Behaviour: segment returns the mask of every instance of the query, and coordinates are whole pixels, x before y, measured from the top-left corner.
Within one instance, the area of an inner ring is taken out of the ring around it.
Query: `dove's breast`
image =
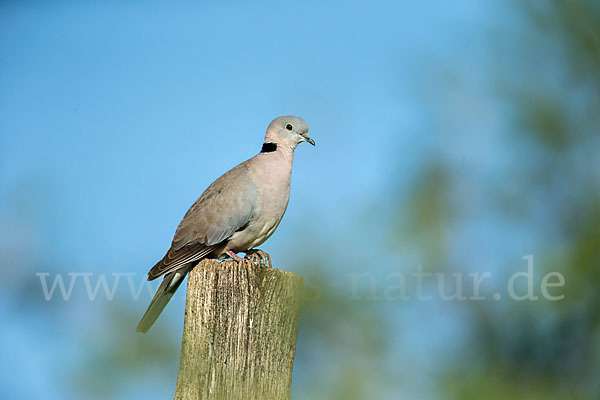
[[[259,246],[273,234],[282,219],[288,204],[290,192],[291,173],[293,158],[293,153],[287,154],[284,151],[258,155],[249,161],[249,166],[251,173],[250,179],[255,183],[257,190],[256,202],[254,208],[253,217],[244,229],[234,234],[229,242],[228,248],[236,252],[245,251]]]

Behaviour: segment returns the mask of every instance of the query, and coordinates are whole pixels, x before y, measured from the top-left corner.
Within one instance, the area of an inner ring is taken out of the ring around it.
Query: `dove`
[[[307,142],[314,146],[316,142],[308,136],[308,126],[302,118],[295,116],[283,116],[275,119],[269,124],[261,150],[258,154],[236,166],[215,180],[201,195],[185,214],[176,231],[170,248],[164,257],[152,267],[148,273],[148,280],[153,280],[163,276],[163,280],[144,315],[137,326],[137,331],[144,333],[151,327],[182,282],[189,271],[205,258],[221,259],[230,258],[239,261],[244,261],[237,254],[238,252],[267,254],[255,248],[266,241],[276,230],[287,208],[289,197],[294,150],[301,142]]]

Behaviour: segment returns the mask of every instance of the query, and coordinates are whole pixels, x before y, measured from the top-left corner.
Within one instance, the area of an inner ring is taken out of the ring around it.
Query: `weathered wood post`
[[[303,281],[301,277],[289,272],[273,269],[255,261],[224,261],[204,260],[189,273],[182,345],[175,400],[225,399],[230,400],[244,399],[289,400]]]

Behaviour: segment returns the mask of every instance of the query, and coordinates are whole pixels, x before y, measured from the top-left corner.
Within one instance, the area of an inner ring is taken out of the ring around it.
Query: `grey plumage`
[[[188,210],[178,227],[170,248],[165,255],[148,273],[148,280],[152,280],[164,275],[164,279],[136,329],[141,332],[146,332],[158,317],[189,271],[203,258],[226,258],[230,251],[235,253],[248,251],[260,245],[272,235],[283,217],[288,203],[294,150],[298,144],[304,141],[314,145],[314,141],[307,136],[308,128],[306,123],[301,117],[285,116],[273,120],[267,129],[264,147],[265,151],[238,165],[214,181]]]

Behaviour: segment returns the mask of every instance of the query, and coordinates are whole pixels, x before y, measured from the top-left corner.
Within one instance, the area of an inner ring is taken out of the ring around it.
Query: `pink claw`
[[[227,250],[229,251],[226,251],[226,254],[230,256],[233,260],[240,261],[244,261],[243,259],[239,257],[236,253],[231,250]]]

